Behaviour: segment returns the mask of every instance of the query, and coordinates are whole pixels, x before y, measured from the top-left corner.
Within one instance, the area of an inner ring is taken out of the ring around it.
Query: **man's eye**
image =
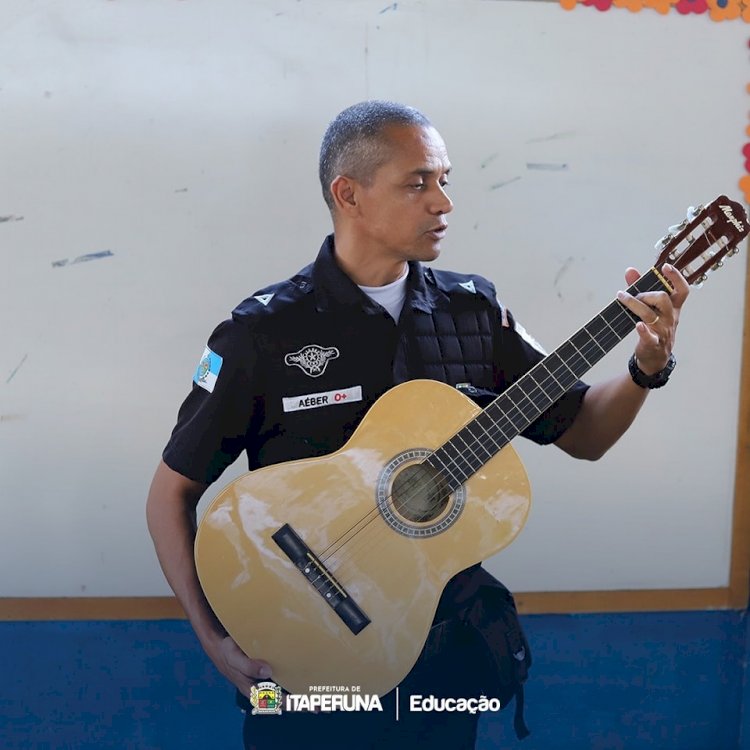
[[[439,183],[442,188],[444,188],[450,185],[451,183],[448,181],[444,181]]]
[[[417,184],[412,184],[411,187],[415,189],[422,189],[425,187],[425,183],[419,183]]]

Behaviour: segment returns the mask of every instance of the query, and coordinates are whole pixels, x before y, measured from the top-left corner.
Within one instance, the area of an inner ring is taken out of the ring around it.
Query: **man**
[[[199,585],[193,557],[197,502],[205,490],[242,451],[247,451],[250,468],[328,453],[342,446],[377,397],[397,383],[420,377],[442,380],[476,396],[498,393],[543,357],[506,309],[497,303],[493,286],[482,277],[427,270],[421,264],[437,259],[453,205],[446,191],[451,166],[443,140],[426,117],[412,108],[388,102],[364,102],[341,112],[328,128],[321,147],[320,175],[323,194],[331,212],[334,232],[324,243],[317,260],[292,278],[248,297],[212,335],[195,381],[153,479],[147,505],[148,523],[162,567],[208,656],[244,697],[258,680],[273,678],[273,667],[259,654],[244,654],[217,621]],[[635,371],[590,387],[580,382],[522,433],[540,443],[552,442],[575,458],[599,459],[625,432],[643,404],[649,388],[663,383],[674,365],[670,361],[680,309],[689,289],[679,273],[666,264],[661,271],[674,288],[674,293],[619,294],[620,301],[642,321],[636,324]],[[244,738],[248,748],[284,747],[303,738],[306,747],[412,747],[417,739],[436,748],[473,748],[475,743],[476,715],[425,714],[389,724],[383,717],[355,714],[323,716],[286,714],[284,722],[247,717]],[[446,587],[426,649],[406,682],[410,688],[435,693],[444,681],[460,692],[487,684],[487,655],[495,646],[486,618],[472,630],[441,627],[466,617],[477,597],[493,588],[493,579],[478,566],[455,577]],[[306,409],[292,409],[288,398],[344,389],[350,398],[342,405],[311,398]],[[632,267],[625,272],[628,285],[640,274]]]

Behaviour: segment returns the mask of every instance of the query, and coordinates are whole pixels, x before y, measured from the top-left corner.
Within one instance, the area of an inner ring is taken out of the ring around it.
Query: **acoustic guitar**
[[[373,405],[348,442],[333,454],[263,468],[245,474],[224,488],[209,505],[196,531],[195,556],[199,578],[210,605],[229,634],[247,654],[269,661],[275,681],[291,693],[306,693],[311,686],[359,686],[363,694],[385,695],[407,675],[421,652],[445,584],[456,573],[498,552],[518,535],[529,513],[530,491],[527,475],[510,441],[567,391],[578,379],[633,330],[638,318],[615,300],[482,410],[456,389],[436,381],[416,380],[392,388]],[[627,290],[632,294],[672,288],[659,270],[666,261],[678,269],[690,284],[699,284],[731,254],[750,229],[743,207],[723,196],[695,210],[658,243],[657,263]]]

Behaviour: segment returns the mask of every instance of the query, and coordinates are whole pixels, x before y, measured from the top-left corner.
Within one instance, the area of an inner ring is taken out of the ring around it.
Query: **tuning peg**
[[[655,245],[655,250],[658,252],[662,251],[669,243],[673,238],[673,234],[667,234],[658,241]]]
[[[668,232],[673,235],[678,233],[686,227],[688,223],[688,219],[686,219],[679,223],[679,224],[668,227]]]
[[[689,207],[687,211],[687,217],[688,221],[692,221],[698,214],[704,210],[704,205],[700,205],[696,207]]]

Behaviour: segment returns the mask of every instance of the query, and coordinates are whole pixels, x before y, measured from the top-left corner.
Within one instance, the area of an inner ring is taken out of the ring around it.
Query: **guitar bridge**
[[[321,561],[312,552],[306,544],[289,524],[285,524],[273,534],[272,538],[323,599],[336,613],[354,635],[362,631],[371,621]]]

